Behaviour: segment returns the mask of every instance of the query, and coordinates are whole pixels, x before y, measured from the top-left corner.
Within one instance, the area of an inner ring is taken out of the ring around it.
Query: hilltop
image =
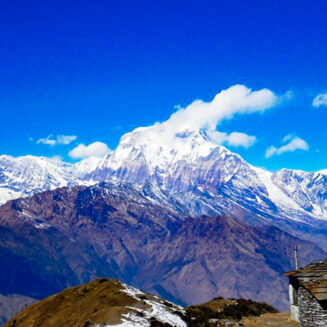
[[[184,308],[153,295],[147,294],[142,291],[113,279],[102,278],[82,285],[67,289],[34,304],[25,309],[4,325],[3,327],[84,327],[107,327],[111,326],[124,327],[187,327],[218,326],[222,327],[231,326],[254,326],[253,321],[263,323],[262,327],[270,326],[270,322],[287,320],[285,314],[278,314],[276,309],[264,303],[260,303],[249,300],[216,298],[203,304]],[[282,326],[297,326],[290,322]]]
[[[58,294],[51,296],[28,307],[7,323],[2,327],[29,327],[34,326],[61,327],[95,327],[116,325],[123,326],[166,326],[186,327],[186,323],[182,318],[184,315],[184,309],[176,305],[143,292],[113,279],[98,279],[83,285],[66,289]]]

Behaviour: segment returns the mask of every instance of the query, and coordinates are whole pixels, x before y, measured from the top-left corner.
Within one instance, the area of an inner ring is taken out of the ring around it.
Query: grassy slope
[[[249,300],[216,298],[203,304],[186,308],[186,315],[179,311],[170,303],[148,294],[141,293],[136,296],[127,293],[124,285],[113,279],[99,279],[85,284],[67,289],[60,293],[33,304],[22,311],[2,327],[88,327],[97,325],[101,326],[119,324],[123,314],[131,313],[142,315],[137,309],[148,310],[147,300],[163,303],[167,310],[185,320],[190,327],[237,326],[242,321],[244,327],[297,327],[295,323],[291,322],[288,314],[279,313],[272,307],[264,303],[260,303]],[[152,327],[165,327],[169,325],[152,318],[148,320]]]
[[[58,294],[47,298],[32,305],[21,312],[3,327],[15,326],[24,327],[39,326],[58,327],[63,326],[68,327],[87,326],[92,322],[101,324],[106,323],[115,324],[119,323],[121,314],[131,311],[125,306],[133,306],[143,309],[147,305],[122,292],[122,285],[117,281],[110,279],[99,279],[92,282],[79,286],[73,288],[69,288]]]
[[[300,325],[290,319],[290,314],[288,313],[277,313],[275,314],[264,314],[259,317],[252,317],[244,319],[243,322],[244,327],[297,327]]]

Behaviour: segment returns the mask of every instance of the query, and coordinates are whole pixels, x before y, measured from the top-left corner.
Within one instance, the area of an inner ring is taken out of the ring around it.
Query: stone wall
[[[302,286],[300,286],[298,291],[299,313],[300,327],[327,327],[327,310],[324,310],[318,301],[313,296],[309,291]]]

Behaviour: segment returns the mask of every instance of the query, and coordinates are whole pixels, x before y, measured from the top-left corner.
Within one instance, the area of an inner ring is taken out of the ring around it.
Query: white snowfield
[[[53,159],[29,156],[23,157],[0,156],[0,205],[11,199],[28,196],[35,193],[60,187],[79,185],[90,185],[103,181],[127,182],[139,186],[149,181],[158,191],[158,198],[166,194],[179,197],[179,201],[183,200],[190,211],[195,215],[221,212],[223,206],[226,212],[235,204],[240,207],[251,208],[257,213],[267,213],[273,216],[307,222],[311,219],[320,219],[327,220],[327,170],[311,172],[283,169],[275,173],[251,166],[238,155],[215,143],[205,131],[182,131],[174,134],[161,123],[150,127],[138,128],[122,137],[118,148],[103,158],[89,158],[74,164],[61,162]]]

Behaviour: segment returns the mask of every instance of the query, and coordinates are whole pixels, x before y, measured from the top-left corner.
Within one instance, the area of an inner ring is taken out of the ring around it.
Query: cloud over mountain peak
[[[138,141],[142,142],[142,138],[148,138],[148,135],[155,142],[167,144],[172,142],[176,142],[176,136],[190,132],[197,132],[201,130],[205,130],[207,135],[213,143],[220,144],[225,144],[236,147],[240,146],[247,148],[253,145],[256,141],[256,137],[237,131],[228,134],[217,130],[222,120],[231,119],[238,114],[249,114],[259,112],[264,112],[279,103],[280,99],[275,93],[268,89],[263,89],[255,91],[243,85],[235,85],[216,94],[212,101],[208,102],[200,100],[196,100],[184,108],[180,108],[170,116],[168,120],[156,123],[150,128],[139,128],[135,130],[138,135]]]

